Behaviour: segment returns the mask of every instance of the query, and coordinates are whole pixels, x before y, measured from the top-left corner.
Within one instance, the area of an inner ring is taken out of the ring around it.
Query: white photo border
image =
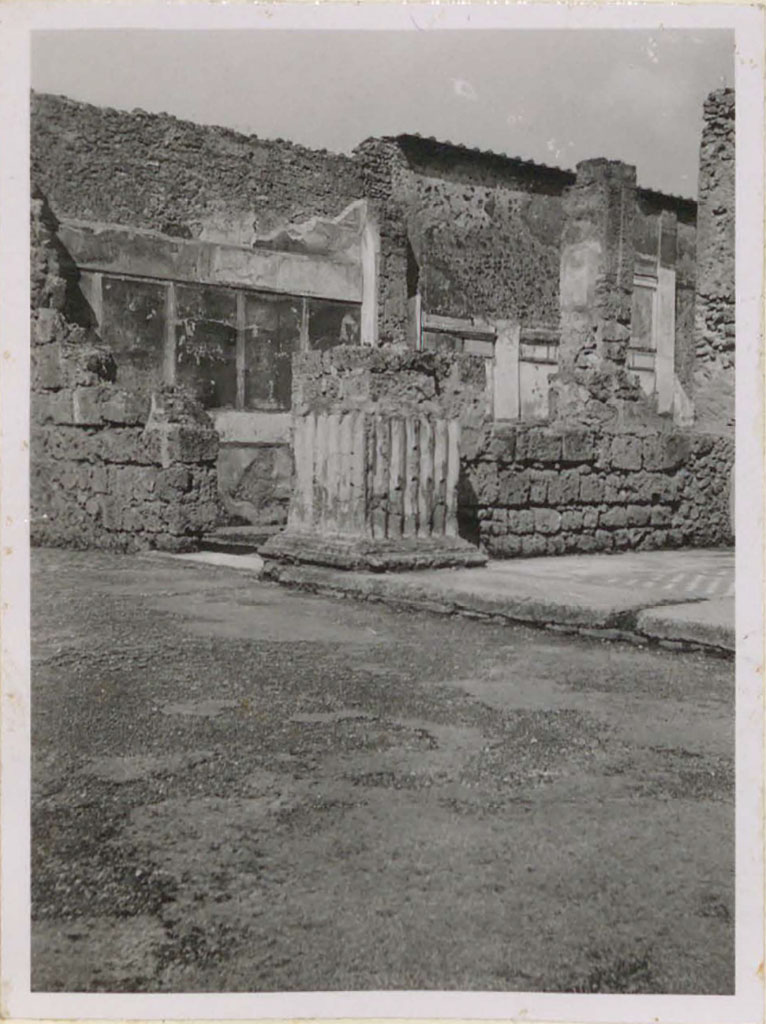
[[[764,1019],[763,667],[764,663],[764,373],[762,353],[764,305],[764,7],[744,4],[705,3],[573,4],[356,4],[152,3],[55,2],[0,3],[0,122],[3,142],[0,170],[0,408],[2,455],[0,466],[0,566],[2,646],[1,877],[2,891],[0,1016],[16,1019],[369,1019],[466,1019],[737,1024]],[[50,994],[30,991],[30,809],[29,500],[29,128],[30,34],[36,30],[116,28],[160,29],[313,29],[465,30],[497,28],[734,28],[737,108],[736,147],[736,322],[737,326],[736,515],[737,697],[736,722],[736,993],[732,996],[626,996],[537,993],[374,992],[245,994]]]

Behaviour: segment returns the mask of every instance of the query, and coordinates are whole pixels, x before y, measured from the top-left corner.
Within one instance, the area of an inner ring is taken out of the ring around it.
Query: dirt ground
[[[650,650],[295,593],[237,572],[162,558],[39,550],[33,553],[33,870],[32,988],[39,991],[260,991],[380,989],[532,990],[602,992],[731,993],[734,982],[733,662],[695,654]]]

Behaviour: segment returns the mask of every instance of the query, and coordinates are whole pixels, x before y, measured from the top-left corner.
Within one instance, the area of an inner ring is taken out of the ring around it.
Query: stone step
[[[256,552],[264,543],[284,529],[281,525],[252,525],[244,526],[220,527],[202,537],[201,550],[234,554],[247,554]]]

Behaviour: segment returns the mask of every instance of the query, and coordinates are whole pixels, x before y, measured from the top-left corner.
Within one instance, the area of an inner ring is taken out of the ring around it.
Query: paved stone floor
[[[734,596],[734,549],[710,550],[698,549],[678,551],[633,552],[610,555],[580,555],[533,559],[515,559],[490,563],[493,572],[532,576],[538,579],[574,579],[597,586],[635,588],[655,592],[664,600],[669,596],[680,599],[701,599]]]

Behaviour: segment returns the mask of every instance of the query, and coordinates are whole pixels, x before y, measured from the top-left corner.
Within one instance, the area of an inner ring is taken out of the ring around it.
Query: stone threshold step
[[[234,554],[249,554],[256,553],[263,544],[285,528],[280,525],[268,525],[258,526],[245,526],[220,527],[203,536],[200,545],[200,550],[204,551]]]

